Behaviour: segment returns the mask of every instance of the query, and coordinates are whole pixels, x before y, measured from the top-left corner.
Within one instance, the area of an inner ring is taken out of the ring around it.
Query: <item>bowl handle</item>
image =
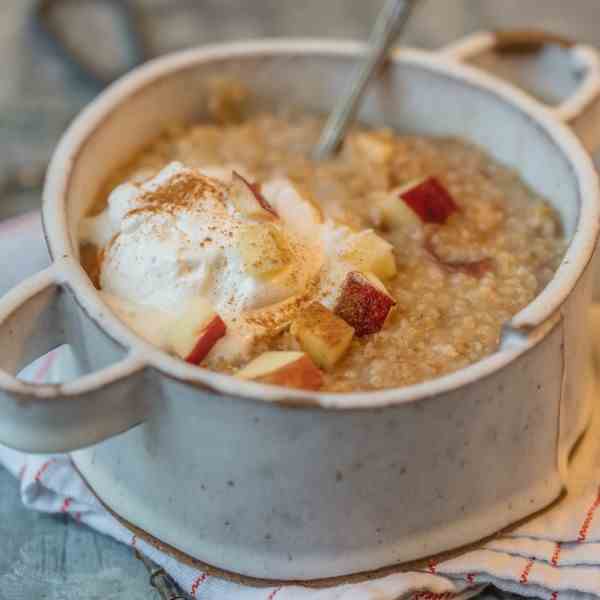
[[[561,46],[570,55],[574,70],[582,76],[579,84],[572,95],[557,106],[546,108],[558,119],[571,125],[579,135],[587,149],[592,152],[600,147],[600,126],[593,124],[598,121],[600,110],[600,58],[597,51],[593,47],[577,44],[566,38],[543,31],[529,30],[505,30],[507,31],[481,32],[469,35],[443,48],[440,53],[453,60],[464,62],[492,50],[501,55],[516,54],[529,54],[537,52],[549,45]]]
[[[101,331],[74,299],[56,267],[53,265],[18,285],[0,300],[0,443],[28,452],[64,452],[88,446],[124,431],[143,421],[148,411],[143,390],[147,374],[144,362],[135,354],[127,351]],[[79,350],[78,359],[86,369],[94,371],[67,383],[55,384],[30,383],[17,378],[15,374],[28,363],[64,343],[73,344]]]

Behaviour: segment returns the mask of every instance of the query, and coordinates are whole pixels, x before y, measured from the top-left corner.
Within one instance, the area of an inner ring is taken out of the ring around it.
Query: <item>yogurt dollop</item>
[[[112,310],[137,333],[152,343],[164,347],[169,322],[177,316],[190,299],[199,296],[206,299],[227,324],[227,334],[211,351],[209,359],[239,360],[246,357],[255,341],[292,315],[297,300],[310,296],[332,306],[336,288],[352,266],[341,259],[342,249],[356,233],[348,228],[323,219],[315,205],[301,194],[297,186],[285,178],[277,178],[263,183],[261,191],[279,217],[269,222],[258,221],[239,211],[232,199],[232,182],[227,169],[207,169],[208,174],[174,161],[145,183],[125,183],[115,188],[109,196],[105,210],[97,216],[83,219],[80,228],[81,241],[101,247],[100,288]],[[265,260],[273,260],[273,249],[282,250],[285,264],[273,273],[257,273],[260,269],[253,257],[264,255]],[[149,318],[153,321],[153,327],[144,327]]]

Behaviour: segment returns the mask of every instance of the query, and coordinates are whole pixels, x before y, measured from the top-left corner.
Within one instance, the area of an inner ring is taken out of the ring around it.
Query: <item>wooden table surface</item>
[[[25,510],[20,501],[17,484],[9,473],[0,469],[0,600],[151,600],[158,597],[150,587],[146,570],[129,549],[63,516],[42,515]],[[39,177],[60,134],[73,115],[97,93],[66,69],[31,33],[30,18],[33,0],[0,0],[0,173],[0,219],[40,206]],[[251,0],[205,0],[201,3],[190,0],[136,0],[153,55],[193,44],[228,39],[280,35],[344,36],[364,38],[382,1],[322,0]],[[595,24],[600,16],[600,4],[592,0],[578,0],[570,4],[569,16],[559,10],[562,0],[545,0],[543,15],[538,12],[539,3],[523,3],[519,0],[505,0],[499,13],[495,0],[483,0],[466,8],[468,0],[439,1],[426,0],[411,23],[408,39],[412,43],[435,48],[467,31],[486,26],[527,25],[548,26],[562,33],[594,42],[600,42]],[[93,20],[80,7],[86,3],[69,2],[70,12],[59,16],[70,28],[75,43],[82,47],[81,41],[105,62],[113,63],[120,45],[112,34],[114,21],[100,10],[104,4],[99,1]]]
[[[16,481],[9,473],[0,468],[0,600],[154,600],[159,598],[148,582],[148,575],[142,563],[134,557],[130,549],[84,526],[77,524],[65,515],[55,516],[45,515],[27,510],[22,506]]]

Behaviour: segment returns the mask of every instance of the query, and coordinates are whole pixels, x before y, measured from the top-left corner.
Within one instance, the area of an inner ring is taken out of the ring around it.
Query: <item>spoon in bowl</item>
[[[405,25],[417,0],[387,0],[377,18],[369,39],[369,47],[365,57],[357,66],[349,85],[337,101],[327,120],[312,156],[316,160],[323,160],[327,158],[337,150],[359,106],[361,100],[369,84],[384,62],[390,49]]]

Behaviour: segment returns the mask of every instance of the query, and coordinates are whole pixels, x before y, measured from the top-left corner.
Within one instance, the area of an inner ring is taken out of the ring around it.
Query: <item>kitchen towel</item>
[[[30,509],[50,513],[67,513],[76,521],[136,548],[166,570],[191,597],[207,600],[394,600],[402,598],[421,600],[446,600],[472,597],[490,584],[509,592],[552,600],[600,598],[600,410],[596,410],[594,421],[575,455],[572,465],[568,493],[557,505],[503,537],[498,537],[458,557],[436,563],[432,561],[421,571],[393,574],[365,582],[318,589],[299,586],[249,587],[210,576],[179,562],[138,538],[114,519],[91,493],[73,467],[68,455],[31,456],[0,446],[0,461],[19,481],[22,502]],[[0,293],[34,270],[42,267],[47,259],[42,240],[39,216],[33,214],[0,224],[0,254],[5,257],[1,282]],[[75,366],[68,347],[62,347],[41,358],[23,372],[22,377],[39,382],[64,380]],[[592,310],[592,331],[600,340],[600,305]]]

